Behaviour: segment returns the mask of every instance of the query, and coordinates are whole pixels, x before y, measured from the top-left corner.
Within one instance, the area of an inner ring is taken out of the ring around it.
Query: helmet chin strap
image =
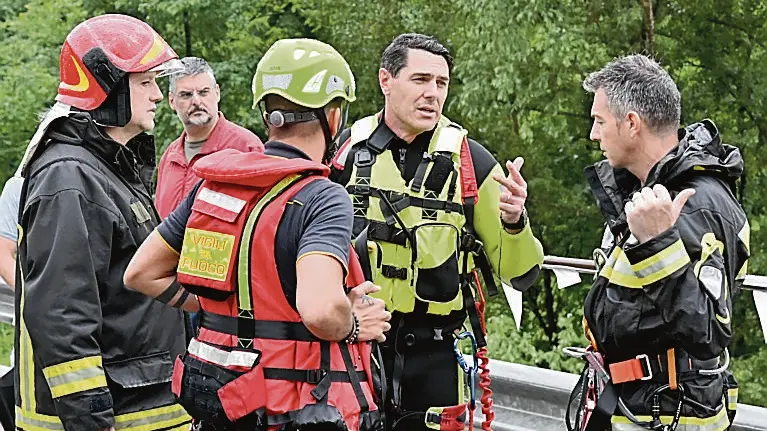
[[[337,149],[338,145],[337,140],[340,134],[344,129],[347,122],[348,112],[348,104],[344,101],[341,106],[341,123],[335,135],[331,132],[329,123],[324,108],[319,108],[309,111],[297,111],[275,110],[267,113],[262,103],[258,104],[264,124],[267,128],[270,126],[279,128],[286,125],[309,121],[318,120],[322,129],[325,140],[325,150],[322,159],[322,163],[329,164]]]
[[[339,146],[338,139],[341,133],[345,128],[347,122],[348,112],[348,105],[346,102],[342,102],[341,108],[341,122],[335,135],[332,134],[330,128],[325,112],[322,108],[315,110],[319,118],[325,139],[325,150],[322,161],[323,164],[329,165]]]

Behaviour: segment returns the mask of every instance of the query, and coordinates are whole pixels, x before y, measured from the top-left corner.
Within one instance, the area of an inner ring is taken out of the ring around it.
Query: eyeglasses
[[[201,99],[208,97],[212,92],[212,88],[206,87],[198,91],[179,91],[176,95],[177,98],[184,101],[188,101],[192,100],[196,93]]]

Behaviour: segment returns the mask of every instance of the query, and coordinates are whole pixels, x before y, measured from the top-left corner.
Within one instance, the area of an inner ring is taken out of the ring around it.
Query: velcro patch
[[[177,271],[179,273],[219,281],[226,281],[234,247],[235,238],[233,235],[191,228],[186,228],[184,240]]]

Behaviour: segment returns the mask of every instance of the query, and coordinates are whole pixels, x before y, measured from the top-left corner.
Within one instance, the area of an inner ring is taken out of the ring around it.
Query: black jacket
[[[599,350],[609,363],[627,360],[646,353],[651,361],[665,361],[667,349],[675,347],[679,372],[688,369],[684,364],[692,363],[694,368],[716,368],[717,358],[730,342],[732,300],[743,280],[749,255],[748,244],[749,227],[744,212],[735,197],[735,181],[743,172],[743,161],[738,149],[721,143],[719,134],[713,122],[706,120],[679,131],[680,143],[650,171],[645,187],[663,183],[673,197],[685,188],[693,188],[697,192],[688,200],[675,226],[649,241],[637,245],[630,236],[625,246],[613,249],[614,237],[625,238],[629,234],[623,207],[633,192],[640,188],[639,181],[625,171],[615,171],[604,161],[586,169],[586,175],[610,229],[602,248],[609,256],[586,299],[584,312],[586,321]],[[686,382],[688,395],[714,411],[684,405],[683,416],[710,417],[717,413],[722,400],[722,375],[708,377],[696,376]],[[621,395],[636,414],[648,414],[650,403],[648,391],[668,377],[658,375],[652,382],[637,381],[621,385]],[[676,405],[670,402],[676,394],[667,395],[662,404],[664,414],[670,414]]]
[[[20,205],[19,286],[16,291],[16,379],[17,427],[22,430],[43,428],[88,431],[114,426],[117,430],[144,423],[146,430],[176,429],[189,422],[189,418],[175,402],[170,387],[173,359],[185,349],[183,313],[125,287],[122,281],[125,269],[137,248],[159,223],[148,188],[154,165],[154,143],[151,137],[142,134],[124,146],[110,139],[83,112],[56,121],[48,131],[37,154],[28,168]]]

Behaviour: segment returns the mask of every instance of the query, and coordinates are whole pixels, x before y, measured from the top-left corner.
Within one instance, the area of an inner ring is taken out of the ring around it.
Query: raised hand
[[[525,202],[527,197],[527,184],[520,172],[524,162],[523,157],[517,157],[514,162],[506,161],[506,166],[509,172],[509,176],[494,175],[493,179],[498,182],[501,186],[500,200],[499,205],[501,213],[501,218],[505,223],[512,224],[519,222],[520,218],[523,214]]]
[[[629,227],[632,233],[641,244],[662,233],[674,225],[688,199],[695,193],[695,189],[686,189],[680,192],[672,202],[669,192],[663,185],[657,184],[651,189],[646,187],[632,196],[632,200],[625,205],[625,210]]]

